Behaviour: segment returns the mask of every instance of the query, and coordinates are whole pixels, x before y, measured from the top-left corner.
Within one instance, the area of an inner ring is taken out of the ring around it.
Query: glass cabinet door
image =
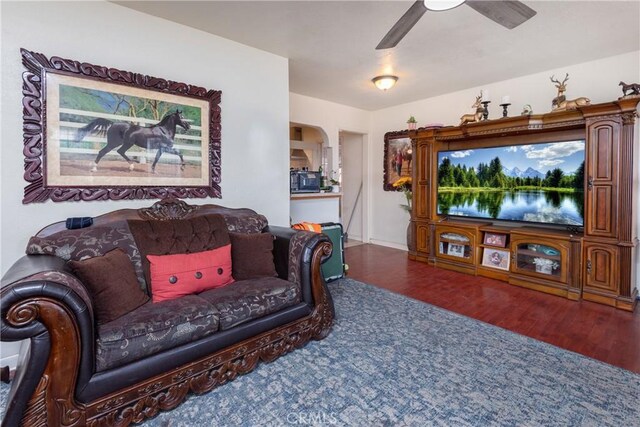
[[[461,260],[461,261],[470,262],[472,257],[472,242],[469,236],[466,236],[462,234],[450,231],[439,231],[437,237],[438,235],[438,254],[449,257]]]
[[[522,273],[532,273],[554,280],[565,281],[566,275],[566,261],[566,254],[563,248],[535,242],[521,242],[515,242],[515,268]]]

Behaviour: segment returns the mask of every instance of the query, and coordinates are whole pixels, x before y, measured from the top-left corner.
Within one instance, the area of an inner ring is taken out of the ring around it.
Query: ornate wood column
[[[433,138],[433,131],[420,129],[411,133],[412,143],[412,149],[415,157],[412,181],[413,196],[412,215],[412,224],[415,230],[416,248],[415,252],[409,254],[410,259],[422,260],[426,262],[431,252],[431,234],[429,222],[431,218],[431,146],[429,136],[425,137],[425,133]]]

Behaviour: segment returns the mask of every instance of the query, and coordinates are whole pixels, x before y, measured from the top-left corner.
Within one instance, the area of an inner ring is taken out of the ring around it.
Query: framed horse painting
[[[178,197],[221,197],[221,141],[220,110],[221,92],[200,87],[135,73],[56,57],[48,58],[41,54],[21,49],[22,59],[27,70],[23,74],[25,180],[29,183],[25,188],[23,203],[52,201],[109,200]]]
[[[401,185],[394,186],[394,183],[401,183],[400,178],[412,177],[412,150],[411,139],[406,131],[395,131],[393,132],[387,132],[384,136],[384,180],[383,187],[385,191],[402,191],[404,187]]]

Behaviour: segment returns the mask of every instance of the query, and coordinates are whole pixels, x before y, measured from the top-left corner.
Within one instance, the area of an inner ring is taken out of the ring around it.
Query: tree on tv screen
[[[448,157],[444,157],[438,169],[438,183],[440,190],[453,189],[531,189],[543,189],[569,191],[583,191],[584,185],[584,160],[574,174],[565,174],[563,170],[558,168],[548,170],[544,178],[538,177],[512,177],[505,175],[503,166],[499,157],[495,157],[488,164],[480,162],[477,168],[460,165],[454,165]]]

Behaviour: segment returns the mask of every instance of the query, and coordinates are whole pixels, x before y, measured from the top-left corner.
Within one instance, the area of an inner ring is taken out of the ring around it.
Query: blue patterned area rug
[[[179,407],[144,423],[143,426],[284,426],[288,425],[395,426],[550,426],[640,426],[640,375],[399,295],[349,279],[342,279],[329,285],[336,306],[337,318],[333,331],[325,340],[311,343],[269,364],[261,364],[256,370],[202,396],[191,396]],[[2,387],[2,401],[6,399],[7,387]]]

